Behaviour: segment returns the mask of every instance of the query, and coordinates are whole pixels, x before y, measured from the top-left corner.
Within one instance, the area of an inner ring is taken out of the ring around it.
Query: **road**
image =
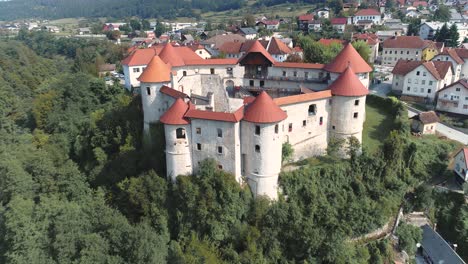
[[[452,128],[445,125],[441,122],[437,123],[436,131],[450,139],[457,141],[465,145],[468,145],[468,135],[464,133]],[[379,84],[375,84],[371,86],[371,93],[382,97],[386,97],[391,90],[391,84],[392,80],[390,75],[390,79],[386,81]],[[413,116],[420,112],[419,110],[412,108],[408,107],[408,113],[409,117]]]

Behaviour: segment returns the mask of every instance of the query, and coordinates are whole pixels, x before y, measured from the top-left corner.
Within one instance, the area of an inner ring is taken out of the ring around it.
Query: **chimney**
[[[458,245],[456,244],[452,244],[452,247],[455,252],[456,252]]]

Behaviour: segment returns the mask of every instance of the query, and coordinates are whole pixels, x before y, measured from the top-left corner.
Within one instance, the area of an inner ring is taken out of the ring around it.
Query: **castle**
[[[147,134],[151,123],[164,123],[166,149],[167,177],[174,181],[178,175],[189,175],[196,172],[201,161],[207,158],[216,159],[219,168],[234,174],[238,182],[247,181],[254,195],[263,195],[276,200],[278,193],[277,184],[282,162],[282,144],[288,142],[294,148],[294,160],[325,154],[329,138],[347,138],[354,136],[361,142],[365,111],[365,102],[368,91],[370,67],[349,43],[330,64],[276,62],[259,42],[255,41],[245,55],[238,59],[202,59],[187,47],[175,47],[170,44],[155,48],[138,50],[123,61],[126,82],[140,87],[144,116],[144,128]]]

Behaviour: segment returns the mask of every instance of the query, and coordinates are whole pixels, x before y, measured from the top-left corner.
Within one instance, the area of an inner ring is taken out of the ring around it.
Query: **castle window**
[[[354,105],[357,106],[359,105],[359,100],[355,100]]]
[[[332,129],[335,130],[335,126],[332,126]]]
[[[255,126],[255,135],[260,135],[260,126],[256,125],[258,126]]]
[[[185,71],[183,71],[183,76],[187,76],[187,72]]]
[[[310,106],[309,104],[308,113],[310,115],[316,115],[316,113],[317,109],[316,104],[311,104]]]
[[[291,123],[289,123],[288,130],[288,132],[292,132],[293,130],[293,124]]]
[[[221,138],[222,137],[223,137],[222,129],[218,128],[217,131],[217,136]]]
[[[223,147],[222,146],[218,146],[217,149],[217,153],[219,154],[223,154]]]
[[[185,139],[186,137],[186,133],[184,128],[177,128],[176,131],[176,138],[179,139]]]
[[[232,67],[228,67],[227,70],[227,74],[233,74],[233,68]]]
[[[353,116],[354,118],[358,118],[358,112],[354,112]]]
[[[278,134],[279,132],[279,126],[277,123],[275,126],[275,133]]]
[[[305,127],[307,123],[306,120],[303,120],[303,127]]]
[[[196,130],[196,134],[201,134],[201,128],[197,127]]]
[[[150,87],[146,87],[146,89],[147,95],[151,95],[151,91]]]
[[[215,69],[214,68],[210,68],[210,74],[215,74]]]
[[[260,146],[259,145],[255,145],[255,151],[258,153],[260,153]]]
[[[319,125],[323,125],[323,117],[320,117],[319,120]]]
[[[199,143],[197,143],[197,150],[201,151],[200,150],[202,149],[202,145]]]

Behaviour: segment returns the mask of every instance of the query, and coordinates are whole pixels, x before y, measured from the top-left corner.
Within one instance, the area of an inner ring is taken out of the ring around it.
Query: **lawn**
[[[377,106],[366,104],[366,120],[364,124],[363,135],[363,147],[367,148],[371,153],[375,152],[382,144],[392,129],[393,122],[393,118],[388,112],[378,108]]]

